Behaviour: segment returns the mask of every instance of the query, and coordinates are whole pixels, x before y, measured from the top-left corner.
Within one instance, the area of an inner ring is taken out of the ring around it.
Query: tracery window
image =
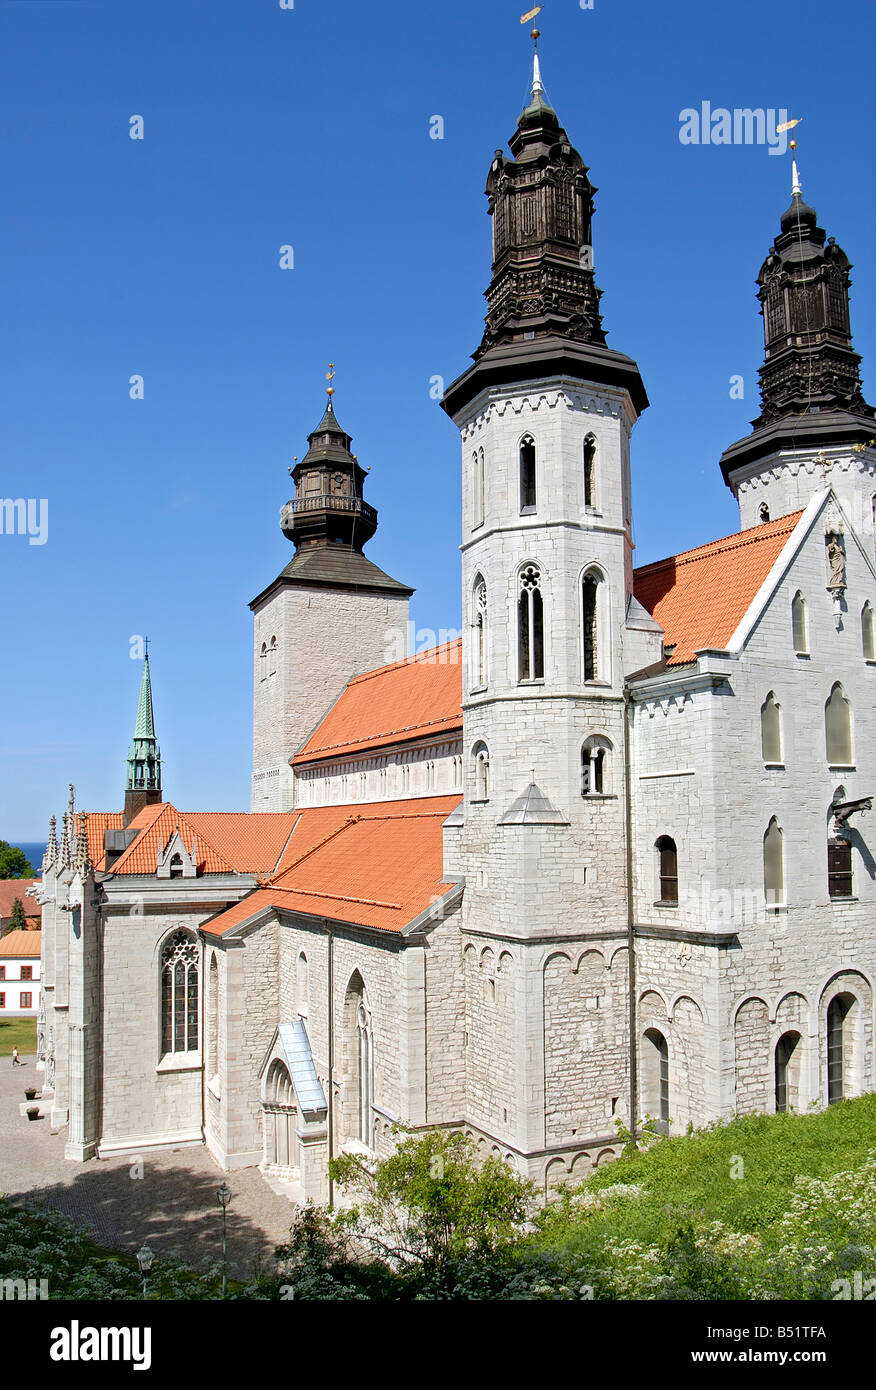
[[[484,452],[482,447],[473,453],[473,529],[482,525],[484,521],[485,487],[485,475]]]
[[[519,680],[523,681],[544,678],[544,652],[543,607],[540,571],[536,565],[528,565],[521,571],[518,604],[518,644]]]
[[[181,930],[173,933],[162,948],[161,964],[162,1053],[195,1052],[199,1046],[198,1029],[199,1007],[199,949],[196,941],[187,931]]]

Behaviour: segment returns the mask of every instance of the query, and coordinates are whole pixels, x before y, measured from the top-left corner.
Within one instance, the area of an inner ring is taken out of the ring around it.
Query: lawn
[[[35,1017],[21,1017],[0,1020],[0,1057],[11,1057],[13,1047],[17,1047],[22,1056],[31,1056],[36,1053],[37,1037],[37,1021]]]

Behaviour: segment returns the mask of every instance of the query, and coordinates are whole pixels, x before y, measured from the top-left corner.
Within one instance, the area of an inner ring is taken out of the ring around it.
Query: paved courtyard
[[[228,1270],[235,1278],[248,1278],[257,1270],[267,1271],[273,1266],[273,1248],[287,1236],[293,1209],[288,1199],[271,1190],[255,1167],[223,1174],[204,1147],[155,1152],[136,1155],[79,1163],[64,1159],[65,1130],[52,1132],[48,1117],[32,1122],[18,1112],[27,1086],[41,1089],[42,1076],[32,1056],[24,1058],[25,1066],[13,1067],[9,1058],[0,1058],[0,1194],[36,1209],[53,1210],[93,1227],[98,1243],[133,1254],[146,1241],[157,1254],[174,1254],[190,1265],[202,1266],[221,1256],[221,1213],[215,1194],[224,1177],[233,1194],[228,1210]]]

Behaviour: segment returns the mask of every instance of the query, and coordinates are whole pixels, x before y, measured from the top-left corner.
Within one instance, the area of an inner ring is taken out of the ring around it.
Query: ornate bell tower
[[[853,349],[849,315],[850,262],[840,247],[817,224],[817,212],[803,201],[796,161],[793,165],[792,202],[781,218],[781,227],[756,281],[764,326],[765,358],[759,371],[762,407],[751,434],[728,448],[720,461],[725,480],[739,502],[742,529],[804,507],[817,489],[831,482],[859,530],[873,532],[873,496],[876,491],[876,462],[874,410],[863,398],[859,356]]]
[[[324,416],[308,437],[309,450],[291,471],[296,493],[281,511],[281,528],[296,550],[285,570],[249,604],[254,614],[254,747],[251,809],[255,811],[286,810],[294,804],[294,784],[289,761],[353,675],[407,655],[408,607],[413,590],[391,578],[364,556],[363,547],[377,530],[377,511],[362,499],[365,471],[351,451],[352,440],[335,418],[332,386]]]
[[[635,361],[607,346],[595,281],[591,228],[594,191],[585,165],[546,99],[536,50],[531,98],[509,142],[512,159],[496,152],[486,189],[493,226],[493,269],[484,337],[470,369],[449,386],[442,404],[461,432],[463,473],[463,692],[465,799],[446,827],[445,872],[465,874],[462,927],[466,948],[467,1115],[536,1169],[538,1154],[615,1139],[614,1116],[624,1113],[629,1080],[624,676],[660,657],[659,634],[633,600],[629,434],[648,401]]]

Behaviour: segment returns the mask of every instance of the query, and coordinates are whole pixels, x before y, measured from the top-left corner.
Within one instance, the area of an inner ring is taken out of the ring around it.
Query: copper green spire
[[[134,736],[129,752],[127,766],[127,790],[159,794],[148,799],[161,801],[161,770],[160,753],[155,734],[153,705],[148,650],[144,658]]]

